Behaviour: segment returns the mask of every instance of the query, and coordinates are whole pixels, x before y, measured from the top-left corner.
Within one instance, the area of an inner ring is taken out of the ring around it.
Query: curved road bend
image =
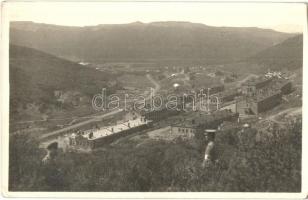
[[[239,87],[245,82],[252,78],[256,78],[259,77],[255,74],[251,74],[253,73],[249,74],[244,78],[241,80],[237,81],[237,86]]]
[[[285,122],[282,122],[277,119],[280,116],[284,114],[291,115],[296,115],[301,113],[302,111],[302,107],[292,107],[294,108],[289,108],[281,111],[273,115],[269,116],[261,121],[261,122],[264,121],[270,121],[280,124],[285,124]]]

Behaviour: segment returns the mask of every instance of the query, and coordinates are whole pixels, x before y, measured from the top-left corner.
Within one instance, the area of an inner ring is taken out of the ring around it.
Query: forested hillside
[[[82,27],[69,27],[34,23],[30,22],[12,22],[10,30],[10,43],[33,48],[58,56],[73,60],[85,60],[92,63],[117,62],[124,62],[157,61],[161,62],[214,63],[225,63],[237,61],[251,56],[292,36],[292,34],[282,33],[267,29],[253,28],[219,27],[207,26],[203,24],[184,22],[161,22],[145,23],[137,22],[128,24],[110,25],[102,25]]]

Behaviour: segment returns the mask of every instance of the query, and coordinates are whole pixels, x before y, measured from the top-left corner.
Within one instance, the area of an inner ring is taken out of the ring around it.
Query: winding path
[[[239,87],[245,82],[253,77],[255,78],[259,77],[255,74],[248,74],[244,79],[237,81],[237,86]]]
[[[282,121],[277,120],[278,117],[284,114],[291,115],[296,115],[301,113],[302,111],[302,107],[296,107],[292,108],[289,108],[281,111],[275,114],[268,117],[261,121],[266,121],[266,120],[275,122],[276,123],[281,124],[285,124],[285,122],[280,122]]]

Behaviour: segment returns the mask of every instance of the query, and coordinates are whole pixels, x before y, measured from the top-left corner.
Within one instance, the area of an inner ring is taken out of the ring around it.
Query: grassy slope
[[[58,58],[54,56],[29,48],[12,45],[10,47],[10,99],[12,112],[19,104],[24,105],[28,103],[47,104],[54,103],[55,100],[54,95],[54,90],[71,91],[78,91],[87,96],[91,96],[101,91],[101,88],[106,87],[107,81],[111,79],[110,75],[90,68],[87,68],[78,64]]]
[[[254,56],[249,59],[249,61],[255,63],[264,65],[269,68],[274,69],[285,69],[294,70],[302,68],[303,56],[303,38],[302,34],[297,36],[293,37],[286,40],[281,43],[278,44],[265,50],[260,52]]]

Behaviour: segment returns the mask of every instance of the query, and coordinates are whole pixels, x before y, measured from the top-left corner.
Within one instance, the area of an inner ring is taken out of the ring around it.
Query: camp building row
[[[282,95],[289,94],[292,90],[292,86],[291,82],[285,79],[271,78],[264,78],[262,77],[249,80],[242,84],[241,88],[226,91],[218,93],[210,97],[211,103],[213,108],[217,107],[221,110],[230,110],[241,115],[258,114],[266,111],[271,109],[280,104],[282,99]]]
[[[121,137],[128,135],[132,133],[138,132],[146,129],[152,125],[152,121],[148,120],[144,117],[135,118],[135,119],[124,121],[126,122],[116,124],[116,125],[104,127],[96,127],[98,128],[88,130],[84,132],[77,132],[73,133],[68,136],[69,144],[71,147],[75,147],[85,149],[89,149],[89,150],[97,148],[110,143]]]
[[[260,79],[255,79],[245,82],[242,86],[242,96],[235,99],[236,105],[236,111],[240,114],[258,114],[266,111],[271,109],[280,104],[282,99],[282,95],[289,94],[292,90],[292,85],[290,81],[284,79],[270,78],[258,78]]]

